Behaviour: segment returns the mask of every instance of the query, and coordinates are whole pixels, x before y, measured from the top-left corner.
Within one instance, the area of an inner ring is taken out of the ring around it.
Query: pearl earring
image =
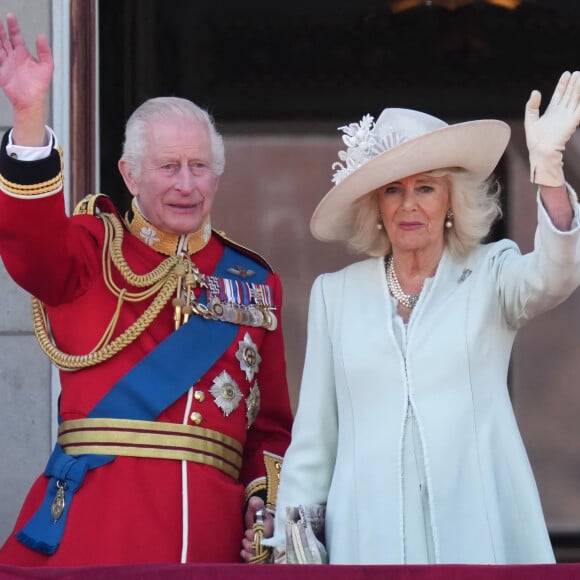
[[[446,230],[452,228],[454,224],[453,220],[454,216],[453,208],[449,208],[446,214],[445,226]]]
[[[377,224],[376,226],[377,230],[381,231],[383,228],[384,227],[382,222],[382,218],[379,212]]]

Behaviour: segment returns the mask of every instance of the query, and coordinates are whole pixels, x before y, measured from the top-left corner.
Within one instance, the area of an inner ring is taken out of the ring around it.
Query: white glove
[[[530,178],[532,183],[548,186],[560,186],[565,184],[563,169],[563,154],[565,145],[576,129],[580,121],[580,70],[573,73],[567,72],[562,74],[555,89],[550,102],[544,114],[540,117],[539,110],[541,99],[541,92],[533,90],[526,105],[524,123],[530,163]]]

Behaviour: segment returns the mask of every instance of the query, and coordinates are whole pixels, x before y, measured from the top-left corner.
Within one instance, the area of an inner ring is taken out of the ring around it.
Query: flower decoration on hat
[[[360,167],[381,153],[408,140],[390,125],[377,126],[372,115],[366,114],[359,123],[354,123],[337,128],[345,133],[342,138],[347,147],[346,151],[338,151],[340,161],[334,162],[332,168],[335,172],[332,178],[333,183],[337,184]]]
[[[249,382],[253,380],[254,374],[258,372],[259,366],[262,359],[255,344],[248,333],[246,332],[242,341],[239,341],[239,347],[235,357],[240,361],[240,369],[245,372],[246,377]]]
[[[213,380],[213,384],[209,390],[214,398],[216,404],[223,412],[226,417],[237,408],[243,396],[235,380],[224,370]]]

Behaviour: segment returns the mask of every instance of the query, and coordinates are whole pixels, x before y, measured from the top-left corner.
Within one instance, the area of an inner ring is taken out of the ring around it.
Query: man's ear
[[[118,168],[121,175],[124,181],[129,192],[134,196],[138,196],[138,186],[137,182],[134,178],[130,166],[126,160],[120,159],[118,163]]]

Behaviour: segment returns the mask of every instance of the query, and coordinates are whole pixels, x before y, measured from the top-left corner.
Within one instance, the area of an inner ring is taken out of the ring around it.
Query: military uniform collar
[[[129,231],[147,245],[156,251],[165,255],[174,255],[187,249],[187,254],[190,255],[200,251],[207,245],[211,237],[211,226],[209,216],[198,230],[190,234],[184,235],[171,234],[158,229],[145,218],[138,207],[137,200],[133,198],[131,211],[126,214],[124,221]]]

